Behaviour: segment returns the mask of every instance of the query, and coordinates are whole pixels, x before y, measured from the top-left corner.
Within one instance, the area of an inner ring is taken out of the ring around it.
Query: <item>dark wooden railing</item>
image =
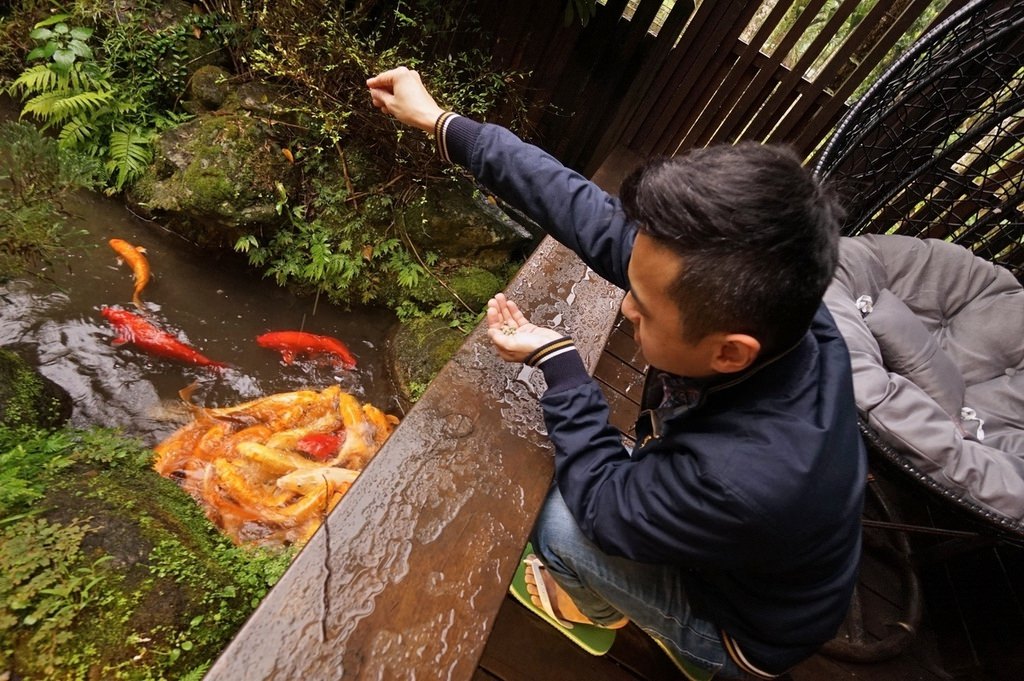
[[[537,400],[544,387],[541,373],[499,360],[480,326],[437,377],[208,673],[207,681],[327,679],[471,679],[554,471]],[[572,334],[590,370],[596,365],[616,316],[622,292],[596,277],[570,252],[547,238],[507,290],[529,312]]]

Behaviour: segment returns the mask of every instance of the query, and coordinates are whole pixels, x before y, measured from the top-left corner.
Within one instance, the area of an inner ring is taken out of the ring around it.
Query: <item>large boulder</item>
[[[130,200],[145,213],[166,218],[170,226],[202,245],[231,246],[241,235],[274,228],[283,220],[277,208],[282,188],[286,194],[294,181],[293,168],[272,135],[268,125],[261,120],[241,113],[227,113],[223,115],[203,115],[165,132],[156,140],[154,161],[132,191]]]
[[[54,382],[44,376],[18,353],[6,348],[0,348],[0,426],[35,426],[47,428],[53,428],[62,424],[70,417],[73,405],[70,396]]]

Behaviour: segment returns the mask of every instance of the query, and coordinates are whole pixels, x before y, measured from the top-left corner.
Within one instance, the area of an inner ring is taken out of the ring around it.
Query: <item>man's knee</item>
[[[556,487],[553,487],[545,501],[533,531],[532,541],[535,552],[544,564],[553,567],[557,572],[559,568],[571,570],[572,557],[583,551],[588,551],[592,545],[579,528],[573,516],[569,511]]]

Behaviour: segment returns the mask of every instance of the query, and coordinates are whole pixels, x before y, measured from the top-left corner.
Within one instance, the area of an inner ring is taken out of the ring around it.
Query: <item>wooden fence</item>
[[[893,51],[964,4],[964,0],[681,0],[606,0],[586,27],[564,24],[562,0],[487,1],[478,6],[483,25],[493,28],[492,40],[484,46],[492,52],[496,67],[527,73],[524,93],[530,103],[527,118],[532,136],[563,161],[590,176],[614,150],[627,150],[641,157],[672,154],[687,148],[743,139],[790,143],[809,156],[844,113],[847,102]]]

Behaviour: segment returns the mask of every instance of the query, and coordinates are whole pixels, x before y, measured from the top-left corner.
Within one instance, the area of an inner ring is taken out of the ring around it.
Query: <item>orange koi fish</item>
[[[136,307],[142,308],[142,303],[140,295],[142,291],[148,283],[151,275],[148,261],[144,254],[146,248],[136,247],[121,239],[113,238],[108,241],[109,244],[122,260],[130,266],[134,275],[135,285],[132,300]]]
[[[224,369],[227,365],[210,359],[139,316],[126,310],[103,306],[100,313],[109,321],[117,332],[113,344],[118,345],[129,342],[150,354],[191,364]]]
[[[344,343],[337,339],[331,337],[296,331],[280,331],[262,334],[256,338],[257,344],[265,348],[281,351],[283,361],[288,365],[299,355],[332,355],[343,369],[353,369],[356,365],[356,360]]]

